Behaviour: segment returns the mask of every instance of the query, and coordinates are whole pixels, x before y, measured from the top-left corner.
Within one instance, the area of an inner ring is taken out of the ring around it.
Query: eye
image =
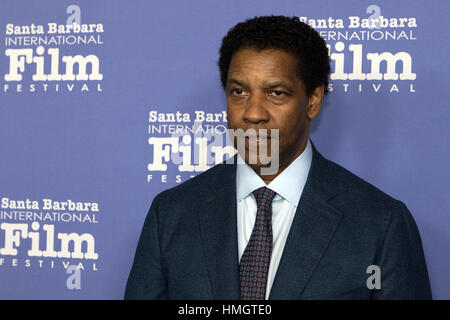
[[[282,91],[276,90],[274,90],[270,92],[269,95],[276,97],[281,97],[285,95],[286,95],[286,93]]]
[[[231,94],[239,96],[241,96],[245,95],[246,92],[242,89],[236,88],[237,89],[232,89],[230,90]]]

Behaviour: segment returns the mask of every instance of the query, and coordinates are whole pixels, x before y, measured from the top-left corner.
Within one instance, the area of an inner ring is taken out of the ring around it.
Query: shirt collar
[[[279,175],[270,183],[267,186],[265,183],[243,159],[239,153],[237,154],[238,160],[236,175],[236,194],[238,202],[246,197],[255,190],[261,187],[266,187],[277,193],[277,195],[274,199],[274,202],[278,200],[280,196],[290,202],[292,205],[297,206],[299,202],[303,189],[305,185],[311,164],[312,158],[312,148],[309,138],[304,151]]]

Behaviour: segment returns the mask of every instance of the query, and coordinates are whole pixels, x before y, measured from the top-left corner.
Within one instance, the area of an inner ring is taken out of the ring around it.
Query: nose
[[[253,95],[249,98],[243,117],[246,122],[252,123],[254,124],[262,122],[268,122],[270,117],[269,114],[264,106],[264,102],[263,98],[258,95]]]

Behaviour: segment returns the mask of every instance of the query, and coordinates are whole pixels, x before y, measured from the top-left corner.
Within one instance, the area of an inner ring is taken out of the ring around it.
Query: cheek
[[[229,112],[228,111],[227,118],[228,127],[231,129],[235,128],[236,124],[235,117],[234,119],[234,114]]]
[[[227,110],[227,119],[228,127],[230,128],[234,128],[239,127],[240,121],[242,118],[242,117],[238,109],[236,108],[232,108],[228,107]]]
[[[291,114],[283,119],[284,120],[279,119],[284,122],[280,127],[280,144],[283,146],[288,145],[292,143],[295,143],[298,139],[302,137],[305,129],[306,114],[297,113],[293,114]]]

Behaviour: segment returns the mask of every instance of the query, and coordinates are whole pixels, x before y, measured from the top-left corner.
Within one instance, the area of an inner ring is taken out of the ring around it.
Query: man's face
[[[310,104],[318,102],[313,98],[311,102],[306,93],[303,82],[297,75],[297,59],[286,51],[277,49],[266,49],[258,51],[254,49],[246,48],[237,51],[233,56],[229,67],[226,90],[228,113],[228,128],[233,129],[255,129],[258,136],[260,129],[267,129],[267,133],[270,137],[270,129],[279,129],[279,162],[280,172],[292,162],[297,156],[301,154],[306,146],[308,136],[309,120],[318,113],[311,112]],[[255,139],[245,137],[245,155],[238,149],[245,161],[255,170],[263,166],[265,160],[258,156],[258,163],[249,163],[249,156],[258,148],[266,144],[269,158],[272,144],[276,143],[275,139]],[[237,149],[237,138],[234,143]],[[323,94],[320,98],[320,105]]]

